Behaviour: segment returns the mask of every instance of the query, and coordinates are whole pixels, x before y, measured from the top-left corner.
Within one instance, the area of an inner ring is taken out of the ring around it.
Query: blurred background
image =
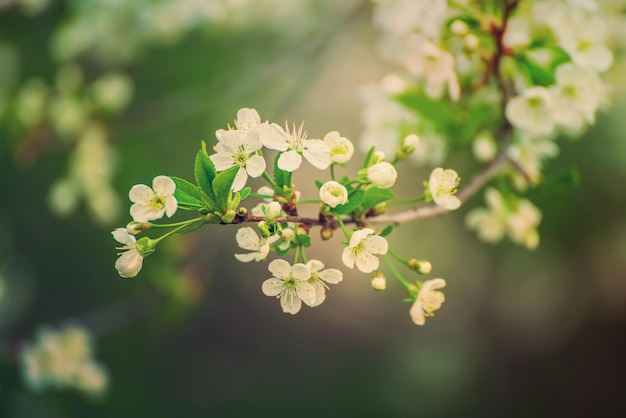
[[[296,316],[282,314],[278,302],[261,294],[261,282],[269,277],[266,263],[242,264],[234,260],[236,227],[210,227],[165,241],[135,279],[121,279],[114,268],[116,249],[110,231],[129,222],[127,190],[162,173],[192,179],[192,162],[201,140],[215,144],[214,130],[225,127],[241,107],[255,107],[265,121],[305,121],[312,138],[336,130],[356,142],[363,128],[357,90],[390,71],[374,50],[377,34],[371,24],[371,5],[363,1],[120,1],[0,0],[0,233],[0,418],[60,417],[355,416],[367,417],[626,416],[626,193],[626,101],[616,93],[614,105],[582,139],[560,142],[561,156],[549,164],[548,170],[578,168],[581,180],[578,188],[559,191],[533,191],[528,196],[543,212],[540,247],[533,252],[507,242],[495,246],[482,243],[462,225],[467,210],[484,203],[480,194],[458,211],[441,218],[418,221],[396,228],[390,240],[392,246],[433,262],[432,277],[444,277],[448,283],[444,307],[421,328],[411,324],[404,290],[391,279],[386,292],[373,292],[368,275],[346,270],[343,282],[332,288],[325,303],[315,310],[304,309]],[[70,323],[82,325],[92,333],[95,357],[108,371],[108,387],[103,395],[93,398],[75,390],[31,390],[22,375],[19,351],[45,325],[54,328]],[[430,167],[401,166],[396,195],[410,197],[412,188],[428,176]],[[337,237],[321,246],[316,235],[310,257],[322,258],[328,267],[340,267],[341,242]],[[446,162],[467,179],[475,167],[460,155]],[[294,178],[302,184],[317,173],[304,171]]]

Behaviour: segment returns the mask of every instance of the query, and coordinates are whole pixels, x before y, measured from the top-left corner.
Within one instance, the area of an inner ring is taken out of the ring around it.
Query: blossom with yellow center
[[[446,283],[444,279],[440,278],[436,278],[423,283],[410,310],[410,314],[411,318],[416,325],[424,325],[426,318],[434,316],[434,311],[439,309],[445,300],[445,295],[441,292],[437,290],[445,287]]]

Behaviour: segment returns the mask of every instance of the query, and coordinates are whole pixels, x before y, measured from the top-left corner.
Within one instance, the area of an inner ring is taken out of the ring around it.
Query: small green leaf
[[[572,167],[572,168],[546,174],[543,179],[538,188],[543,192],[550,191],[574,189],[580,185],[580,174],[576,168]]]
[[[379,203],[392,199],[396,196],[391,190],[387,189],[381,189],[377,187],[373,187],[366,190],[362,201],[360,205],[365,212]]]
[[[285,182],[286,176],[285,177],[286,172],[282,170],[278,167],[278,160],[281,154],[279,151],[274,159],[273,174],[274,181],[278,189],[274,191],[279,194],[282,193],[283,186],[287,183]]]
[[[311,238],[309,235],[303,234],[299,234],[298,236],[297,234],[296,241],[302,246],[307,248],[311,246]]]
[[[250,195],[251,191],[251,187],[245,187],[239,192],[240,194],[240,200],[242,201]]]
[[[187,181],[183,179],[176,177],[171,176],[172,180],[176,183],[176,189],[174,195],[178,202],[180,208],[182,209],[182,206],[187,206],[197,208],[204,207],[202,200],[202,196],[200,191],[198,187]]]
[[[384,237],[390,234],[393,230],[394,226],[391,224],[390,224],[381,231],[378,235],[382,237]]]
[[[339,205],[330,211],[335,214],[340,215],[348,214],[352,212],[360,206],[363,201],[365,193],[360,189],[349,194],[348,202],[342,205]]]
[[[368,151],[364,159],[363,169],[368,167],[372,156],[375,150],[375,148],[373,145]]]
[[[241,167],[237,165],[217,174],[213,180],[212,185],[212,189],[218,206],[224,213],[228,208],[228,204],[231,198],[231,190],[233,182],[237,173]]]
[[[323,182],[319,180],[315,180],[315,185],[318,190],[321,188],[324,183]]]
[[[206,152],[206,146],[203,141],[203,148],[197,153],[195,161],[194,172],[196,181],[200,189],[212,202],[216,202],[215,195],[213,191],[212,184],[213,181],[216,176],[216,171],[213,163]]]
[[[275,250],[277,256],[282,257],[289,253],[291,249],[291,246],[290,246],[286,248],[281,250],[281,249],[277,247]]]

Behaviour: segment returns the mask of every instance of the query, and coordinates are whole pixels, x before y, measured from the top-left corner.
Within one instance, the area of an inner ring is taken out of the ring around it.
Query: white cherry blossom
[[[340,163],[338,164],[347,163],[351,159],[354,152],[354,147],[351,141],[346,138],[341,136],[338,131],[332,131],[325,135],[323,141],[329,146],[330,157],[333,163]]]
[[[130,213],[135,222],[146,222],[162,218],[164,214],[169,217],[173,216],[177,209],[178,202],[174,196],[176,185],[172,179],[166,176],[161,175],[153,178],[153,185],[152,189],[145,184],[134,185],[129,192],[129,197],[133,204],[130,209]]]
[[[440,278],[436,278],[423,283],[411,308],[410,309],[410,315],[413,322],[417,325],[421,326],[425,324],[425,318],[434,316],[434,312],[440,308],[445,299],[445,295],[441,292],[437,290],[445,287],[446,283],[444,279]]]
[[[388,244],[385,238],[374,234],[374,230],[369,228],[365,228],[353,232],[350,238],[349,245],[344,250],[342,254],[342,260],[345,265],[350,268],[354,268],[355,263],[359,270],[365,273],[369,273],[375,271],[379,266],[379,260],[373,254],[385,255],[388,250]]]
[[[444,170],[443,168],[439,167],[432,170],[429,180],[429,189],[434,202],[438,205],[450,210],[455,210],[459,208],[461,204],[460,199],[454,195],[460,182],[460,178],[455,170],[449,169]]]
[[[512,125],[532,136],[542,137],[549,136],[553,131],[555,126],[553,101],[549,91],[544,87],[530,87],[517,96],[511,99],[507,104],[505,111],[506,117]]]
[[[268,269],[273,275],[273,277],[264,281],[262,285],[262,290],[265,295],[279,297],[283,312],[294,315],[300,311],[303,302],[309,306],[313,306],[317,299],[315,287],[307,281],[311,278],[311,273],[308,267],[304,264],[298,263],[291,266],[287,261],[280,259],[276,259],[269,264]]]
[[[335,181],[330,180],[322,185],[319,191],[319,195],[322,202],[333,208],[339,205],[345,204],[348,199],[348,193],[347,188]]]
[[[261,176],[265,170],[266,166],[265,160],[259,153],[263,145],[258,136],[254,135],[243,134],[237,130],[226,130],[221,133],[219,141],[213,149],[217,152],[210,157],[217,171],[223,171],[235,166],[240,167],[231,187],[234,192],[241,190],[245,185],[249,176],[255,178]]]
[[[384,161],[382,161],[375,164],[367,169],[367,178],[375,185],[380,188],[389,188],[393,186],[397,178],[397,171],[393,165]]]
[[[113,238],[124,245],[117,248],[122,251],[116,261],[115,266],[120,276],[124,278],[131,278],[137,276],[142,267],[144,257],[138,252],[136,238],[127,231],[126,228],[118,228],[112,231]]]
[[[240,254],[235,254],[236,259],[242,262],[259,261],[264,260],[269,253],[270,245],[275,242],[280,238],[278,235],[274,235],[267,238],[260,237],[251,227],[244,227],[237,230],[236,239],[237,243],[240,248],[251,251],[250,253]]]
[[[343,273],[337,269],[329,269],[321,270],[324,268],[324,264],[318,260],[310,260],[306,265],[312,275],[308,281],[315,289],[315,301],[309,306],[313,307],[318,306],[326,299],[326,289],[328,289],[328,284],[337,284],[343,280]]]
[[[292,172],[296,170],[300,167],[303,155],[315,168],[324,170],[331,164],[330,149],[328,145],[323,141],[318,139],[307,139],[307,134],[302,125],[296,129],[295,124],[291,130],[286,123],[285,129],[276,124],[272,124],[261,131],[260,137],[264,146],[281,152],[277,164],[280,169],[284,171]]]

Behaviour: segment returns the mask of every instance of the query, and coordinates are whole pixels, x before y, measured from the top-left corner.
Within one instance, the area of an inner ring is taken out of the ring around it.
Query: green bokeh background
[[[341,417],[626,416],[626,196],[626,103],[617,95],[614,108],[598,116],[598,124],[579,140],[561,140],[561,156],[547,166],[552,171],[576,167],[582,180],[578,189],[530,192],[529,198],[542,209],[541,244],[534,253],[506,242],[496,246],[485,245],[462,227],[468,209],[483,203],[480,195],[457,212],[438,219],[419,221],[397,228],[389,241],[403,254],[432,260],[434,277],[447,278],[445,305],[422,329],[411,324],[402,289],[391,281],[387,292],[372,292],[367,275],[349,272],[318,309],[304,309],[294,317],[282,313],[276,301],[261,294],[261,282],[269,276],[266,263],[242,264],[234,260],[236,227],[207,227],[191,235],[173,238],[146,260],[138,278],[122,280],[113,267],[116,256],[110,230],[93,222],[84,209],[66,220],[54,217],[47,206],[47,189],[66,171],[67,148],[52,141],[29,166],[14,158],[15,139],[0,127],[0,271],[9,285],[11,309],[0,310],[0,340],[5,354],[0,361],[0,417],[161,417],[336,416]],[[134,183],[149,183],[157,173],[191,178],[193,158],[201,140],[214,143],[214,131],[233,119],[239,107],[256,107],[264,119],[305,121],[311,135],[317,138],[334,129],[356,141],[361,129],[357,87],[379,79],[388,69],[375,54],[376,35],[367,8],[345,20],[333,7],[321,7],[306,30],[285,34],[259,26],[235,30],[211,26],[202,34],[194,32],[174,44],[149,47],[135,61],[123,67],[135,81],[135,97],[129,109],[112,123],[112,138],[121,155],[114,187],[123,197]],[[14,350],[42,324],[60,325],[74,319],[97,332],[97,356],[111,372],[111,388],[103,401],[91,401],[74,392],[30,393],[20,379]],[[12,10],[0,13],[0,36],[20,47],[22,79],[37,76],[52,82],[56,68],[48,51],[49,35],[67,11],[57,2],[49,11],[30,19]],[[396,193],[408,197],[430,169],[402,166]],[[338,237],[313,249],[309,257],[321,257],[329,267],[340,267],[341,242]],[[462,155],[449,161],[468,180],[474,166]],[[317,173],[311,170],[296,174],[295,181],[305,185]],[[97,73],[98,63],[86,61],[86,67]]]

